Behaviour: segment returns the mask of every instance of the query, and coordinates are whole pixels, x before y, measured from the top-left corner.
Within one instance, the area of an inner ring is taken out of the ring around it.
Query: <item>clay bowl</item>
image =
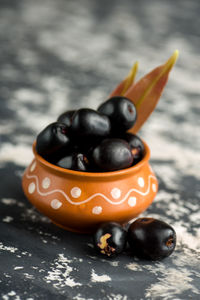
[[[53,223],[67,230],[83,233],[92,233],[100,223],[107,221],[115,221],[124,224],[137,216],[146,209],[152,202],[156,194],[158,187],[158,182],[149,164],[150,152],[149,148],[144,141],[145,151],[144,158],[135,166],[122,170],[111,172],[97,173],[81,172],[60,168],[48,162],[35,152],[35,141],[33,147],[34,159],[26,170],[23,176],[22,184],[24,192],[30,202],[42,213],[51,219]]]

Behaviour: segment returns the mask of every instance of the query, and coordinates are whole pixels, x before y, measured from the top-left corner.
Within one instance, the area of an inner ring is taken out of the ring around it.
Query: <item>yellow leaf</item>
[[[111,94],[110,97],[119,96],[123,96],[133,84],[135,79],[138,68],[138,62],[136,62],[131,69],[127,77],[121,82],[120,83],[116,88]]]
[[[129,131],[132,133],[137,133],[138,131],[153,111],[156,105],[160,98],[168,79],[169,73],[174,65],[178,57],[179,53],[177,49],[166,63],[158,67],[146,75],[142,78],[135,84],[130,87],[124,95],[126,97],[131,100],[135,104],[137,112],[137,119],[135,125]]]

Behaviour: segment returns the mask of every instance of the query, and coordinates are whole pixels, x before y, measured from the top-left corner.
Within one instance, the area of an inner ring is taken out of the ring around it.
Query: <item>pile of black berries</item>
[[[137,117],[136,109],[132,101],[124,97],[118,96],[109,99],[99,106],[97,110],[87,108],[83,108],[75,111],[69,111],[65,112],[58,117],[57,122],[52,123],[39,133],[36,140],[36,152],[49,162],[63,168],[79,171],[92,172],[104,172],[120,170],[130,167],[138,163],[144,157],[144,146],[142,140],[137,136],[127,132],[135,124]]]

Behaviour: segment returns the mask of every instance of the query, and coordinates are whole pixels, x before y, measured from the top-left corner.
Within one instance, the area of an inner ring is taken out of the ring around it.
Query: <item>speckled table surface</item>
[[[144,1],[94,1],[90,0],[82,1],[47,0],[41,1],[4,1],[0,1],[0,99],[1,103],[0,116],[0,187],[0,296],[2,300],[37,299],[96,299],[121,300],[136,299],[200,299],[200,191],[199,187],[200,171],[200,139],[199,135],[200,117],[200,106],[199,97],[200,91],[199,22],[200,4],[198,0],[188,1]],[[140,62],[138,78],[166,60],[176,48],[180,50],[180,58],[174,69],[156,110],[138,134],[147,141],[151,149],[151,164],[159,180],[159,191],[153,204],[143,215],[159,218],[171,224],[176,230],[178,239],[176,251],[168,258],[162,261],[154,262],[139,261],[125,253],[112,260],[97,257],[92,248],[90,236],[73,234],[58,228],[32,207],[23,194],[21,186],[21,175],[32,158],[31,145],[37,133],[45,126],[56,119],[59,114],[65,110],[81,107],[97,107],[125,75],[135,60]]]

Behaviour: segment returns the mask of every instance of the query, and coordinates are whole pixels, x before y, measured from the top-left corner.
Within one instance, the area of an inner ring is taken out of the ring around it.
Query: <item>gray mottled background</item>
[[[200,4],[199,0],[139,1],[104,1],[80,0],[70,1],[58,0],[12,1],[0,0],[0,187],[0,296],[2,300],[65,299],[87,300],[170,299],[200,299],[200,190],[199,186],[200,172],[200,138],[199,134],[200,122],[200,52]],[[112,260],[107,260],[96,256],[91,245],[90,236],[78,235],[57,228],[31,206],[24,196],[21,187],[21,175],[32,158],[31,144],[39,131],[65,110],[86,107],[96,108],[109,94],[119,81],[125,77],[134,61],[140,60],[138,79],[158,65],[164,63],[176,48],[180,50],[180,56],[156,110],[139,133],[148,143],[151,148],[151,164],[159,179],[159,192],[153,204],[144,215],[155,217],[168,222],[176,229],[178,238],[176,251],[168,258],[159,262],[138,261],[126,253]]]

